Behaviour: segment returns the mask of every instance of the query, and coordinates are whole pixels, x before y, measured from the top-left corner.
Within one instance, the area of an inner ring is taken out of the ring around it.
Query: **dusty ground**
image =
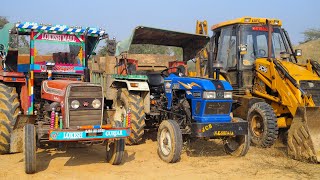
[[[95,179],[99,178],[110,179],[200,179],[212,179],[216,178],[225,179],[276,179],[280,178],[285,179],[320,179],[320,164],[309,164],[293,160],[287,158],[283,149],[278,147],[276,148],[262,149],[251,147],[247,156],[240,158],[232,157],[227,155],[223,152],[221,142],[217,141],[210,142],[204,141],[198,141],[189,146],[185,149],[180,162],[173,164],[168,164],[161,161],[156,152],[157,145],[155,141],[148,139],[144,144],[136,146],[127,146],[126,149],[124,163],[118,166],[113,166],[104,162],[104,147],[97,145],[85,148],[70,148],[65,152],[59,152],[54,149],[44,150],[39,150],[37,156],[37,173],[33,175],[25,175],[24,170],[23,153],[0,156],[0,179]]]

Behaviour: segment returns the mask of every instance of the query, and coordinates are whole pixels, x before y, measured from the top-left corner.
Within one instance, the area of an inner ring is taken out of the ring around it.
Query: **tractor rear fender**
[[[124,85],[129,91],[149,91],[149,86],[147,82],[139,81],[125,80],[115,79],[112,84],[111,86],[116,88],[120,87],[118,88],[123,88]]]
[[[247,119],[247,114],[250,108],[254,103],[261,102],[265,102],[265,100],[264,99],[251,96],[245,95],[233,95],[233,98],[236,102],[233,107],[233,113],[234,117],[239,117],[243,119]]]
[[[140,81],[124,80],[116,79],[112,82],[111,87],[118,89],[119,88],[127,88],[129,92],[130,91],[137,91],[141,93],[141,97],[143,97],[144,101],[144,109],[145,113],[150,113],[150,93],[149,86],[147,82]]]

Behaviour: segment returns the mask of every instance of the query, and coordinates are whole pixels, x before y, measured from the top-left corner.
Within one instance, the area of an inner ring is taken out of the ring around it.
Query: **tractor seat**
[[[147,74],[149,86],[160,86],[164,84],[164,79],[161,75],[160,73],[149,73]]]

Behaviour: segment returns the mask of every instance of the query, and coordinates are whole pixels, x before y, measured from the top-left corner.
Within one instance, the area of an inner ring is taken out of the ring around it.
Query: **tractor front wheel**
[[[247,153],[249,149],[250,145],[249,135],[237,135],[239,136],[231,137],[227,138],[224,143],[224,149],[226,153],[231,155],[234,156],[240,157],[241,156],[245,156]]]
[[[111,140],[107,141],[106,148],[106,158],[107,162],[108,162],[113,165],[118,165],[121,163],[124,156],[125,142],[125,140],[123,139],[113,139],[115,140]],[[116,126],[117,127],[123,127],[122,123],[120,121],[116,121],[114,122]]]
[[[32,124],[28,124],[24,126],[24,154],[25,168],[25,172],[28,174],[32,174],[36,172],[36,133],[35,126]]]
[[[182,139],[182,133],[179,126],[177,122],[172,120],[164,120],[160,125],[158,130],[157,137],[158,147],[158,151],[157,151],[160,158],[164,161],[168,163],[173,163],[177,162],[180,158],[183,144]]]
[[[107,162],[108,162],[113,165],[119,165],[121,163],[124,156],[125,140],[123,139],[117,139],[109,141],[108,141],[106,145],[106,158]]]

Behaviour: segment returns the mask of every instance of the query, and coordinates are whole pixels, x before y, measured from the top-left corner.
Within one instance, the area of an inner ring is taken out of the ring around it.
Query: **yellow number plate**
[[[232,131],[214,131],[214,136],[233,136],[234,134],[234,132]]]

